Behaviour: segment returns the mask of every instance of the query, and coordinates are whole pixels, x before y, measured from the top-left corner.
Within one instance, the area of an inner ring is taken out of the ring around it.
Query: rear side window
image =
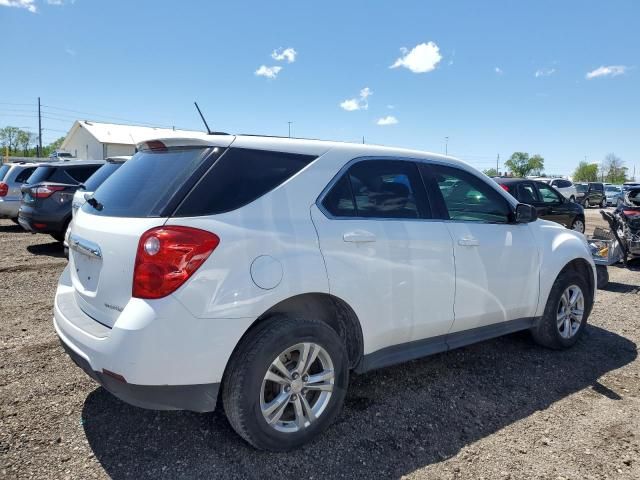
[[[11,166],[7,164],[3,164],[1,165],[0,166],[0,181],[2,181],[11,167]]]
[[[539,201],[533,183],[522,183],[518,185],[518,195],[517,199],[522,203],[531,204]]]
[[[398,219],[407,219],[432,218],[426,194],[417,166],[413,162],[397,160],[366,160],[359,162],[352,166],[344,176],[336,183],[323,200],[323,206],[332,215],[338,217],[353,217]]]
[[[94,172],[84,183],[85,189],[90,192],[94,191],[112,174],[123,164],[120,163],[107,163]]]
[[[173,203],[176,197],[184,194],[184,190],[194,185],[189,183],[194,176],[202,175],[205,163],[218,157],[223,150],[219,148],[199,148],[171,148],[167,150],[152,151],[144,150],[136,154],[103,182],[95,191],[94,197],[102,207],[100,210],[94,208],[88,203],[82,207],[83,211],[96,215],[118,217],[155,217],[169,215],[166,211]]]
[[[236,148],[229,148],[209,170],[185,199],[175,212],[175,216],[197,216],[218,214],[234,210],[252,202],[275,188],[297,173],[318,157],[313,156],[270,151]]]
[[[36,167],[32,167],[28,168],[24,168],[16,177],[15,180],[16,183],[25,183],[27,180],[33,173],[36,169]]]

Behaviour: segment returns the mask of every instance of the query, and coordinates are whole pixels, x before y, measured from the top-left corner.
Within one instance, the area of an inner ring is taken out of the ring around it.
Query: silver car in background
[[[30,176],[41,163],[35,163],[21,162],[19,163],[10,163],[0,164],[0,218],[10,219],[17,223],[18,212],[22,197],[21,188],[27,181]]]
[[[621,205],[624,201],[624,194],[623,189],[621,185],[605,185],[605,191],[606,201],[608,206],[617,206]]]

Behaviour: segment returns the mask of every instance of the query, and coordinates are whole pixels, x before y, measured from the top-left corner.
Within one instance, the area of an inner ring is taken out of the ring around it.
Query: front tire
[[[579,218],[575,218],[571,226],[571,230],[577,231],[584,234],[585,230],[585,223],[583,219]]]
[[[565,349],[574,345],[582,334],[587,323],[587,319],[592,307],[593,298],[587,282],[576,270],[564,270],[555,281],[548,298],[546,307],[543,315],[531,330],[534,340],[539,344],[548,348],[557,349]]]
[[[348,386],[348,358],[343,342],[334,330],[322,322],[282,315],[277,315],[257,326],[242,342],[231,357],[223,385],[222,399],[225,412],[231,425],[240,436],[256,448],[273,451],[289,451],[311,441],[324,431],[335,419],[342,409]]]
[[[605,208],[607,207],[607,203],[606,198],[604,199],[600,202],[600,208]]]

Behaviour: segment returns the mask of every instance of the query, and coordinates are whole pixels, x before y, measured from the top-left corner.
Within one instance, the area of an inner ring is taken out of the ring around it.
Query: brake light
[[[5,197],[8,193],[8,184],[4,182],[0,182],[0,197]]]
[[[509,192],[510,191],[508,186],[503,184],[500,184],[500,187],[507,192]]]
[[[158,140],[152,140],[150,141],[144,142],[144,144],[148,150],[156,152],[163,152],[167,151],[167,149],[166,145],[162,142]]]
[[[36,188],[32,190],[34,198],[48,198],[54,193],[58,191],[64,190],[65,187],[59,186],[41,186]]]
[[[200,267],[219,244],[220,240],[218,236],[212,233],[195,228],[176,226],[165,226],[151,229],[144,233],[139,241],[135,263],[133,279],[132,296],[137,298],[154,299],[165,297],[179,288]]]

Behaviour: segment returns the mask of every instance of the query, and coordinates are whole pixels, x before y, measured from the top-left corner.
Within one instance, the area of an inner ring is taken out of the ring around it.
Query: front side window
[[[560,196],[551,188],[545,184],[539,182],[537,185],[540,196],[543,203],[550,204],[556,204],[561,202]]]
[[[509,223],[511,216],[511,206],[496,190],[479,178],[458,168],[439,165],[432,165],[432,170],[435,176],[435,180],[442,195],[450,220],[492,223]]]
[[[335,216],[354,216],[366,218],[402,219],[416,219],[431,218],[431,213],[422,181],[416,165],[411,161],[389,160],[364,160],[353,165],[348,171],[334,186],[323,200],[323,205],[328,212]]]

